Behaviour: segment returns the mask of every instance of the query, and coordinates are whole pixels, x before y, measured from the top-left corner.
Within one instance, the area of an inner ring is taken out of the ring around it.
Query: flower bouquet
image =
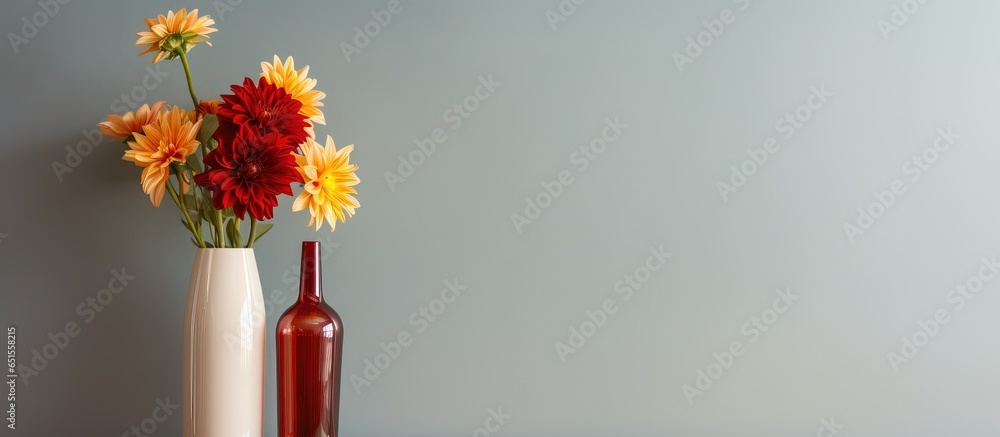
[[[316,79],[308,77],[309,66],[296,70],[291,56],[282,62],[276,54],[272,63],[261,62],[262,70],[257,82],[248,77],[231,86],[232,94],[221,95],[219,100],[199,100],[196,95],[187,53],[200,43],[210,44],[208,35],[217,31],[210,16],[181,10],[145,20],[148,31],[139,32],[136,44],[146,48],[139,54],[154,53],[152,63],[179,58],[183,66],[192,105],[189,109],[159,101],[122,115],[111,114],[99,125],[103,134],[119,139],[128,147],[122,158],[142,168],[141,185],[155,207],[159,207],[166,191],[182,215],[182,224],[192,235],[192,242],[199,248],[252,247],[255,240],[268,231],[273,225],[257,223],[273,218],[279,195],[293,195],[292,184],[301,184],[303,189],[293,202],[292,211],[308,210],[311,216],[309,224],[319,230],[326,221],[334,231],[336,222],[353,215],[359,204],[352,195],[359,180],[355,173],[357,166],[349,162],[353,144],[338,150],[329,135],[324,146],[315,140],[314,125],[326,123],[322,112],[324,93],[315,89]],[[244,240],[241,225],[249,214],[250,231]]]

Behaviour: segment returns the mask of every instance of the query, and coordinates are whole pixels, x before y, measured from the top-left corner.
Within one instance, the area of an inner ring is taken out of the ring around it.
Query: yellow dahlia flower
[[[294,61],[292,57],[287,57],[284,65],[276,54],[273,59],[273,64],[265,62],[260,63],[263,71],[261,75],[268,83],[283,89],[302,104],[299,114],[304,115],[310,123],[326,124],[324,115],[319,108],[325,105],[320,101],[326,97],[325,93],[313,89],[317,83],[316,79],[307,77],[309,69],[308,65],[299,70],[294,70]],[[314,136],[309,128],[310,136]]]
[[[209,26],[216,23],[207,15],[199,17],[197,8],[189,13],[183,8],[176,12],[169,11],[167,17],[161,14],[154,18],[145,19],[145,23],[151,31],[138,32],[136,35],[140,38],[135,43],[140,46],[149,44],[139,55],[152,52],[157,52],[153,59],[154,64],[165,58],[172,59],[178,55],[180,50],[189,51],[199,42],[204,42],[210,46],[207,35],[218,30]]]
[[[166,105],[166,101],[159,101],[154,103],[152,107],[147,104],[143,104],[134,112],[129,112],[120,116],[116,114],[108,114],[105,122],[98,123],[102,134],[123,139],[131,136],[136,133],[142,132],[142,127],[151,123],[157,118],[162,109]]]
[[[192,122],[187,112],[175,106],[169,111],[162,112],[154,121],[143,128],[143,133],[134,133],[134,141],[128,141],[129,150],[125,151],[123,160],[134,162],[137,166],[144,167],[141,178],[143,190],[150,198],[154,206],[159,207],[163,197],[165,186],[169,181],[171,163],[184,163],[188,155],[195,152],[200,144],[196,139],[202,120]]]
[[[357,166],[349,163],[350,154],[353,150],[354,145],[349,145],[337,151],[332,137],[327,136],[325,148],[310,137],[301,146],[302,155],[296,154],[297,170],[302,176],[304,181],[304,191],[294,200],[293,211],[299,211],[308,208],[312,218],[307,226],[315,225],[316,231],[321,228],[325,220],[330,223],[331,233],[335,228],[337,218],[343,223],[347,216],[353,216],[355,209],[360,206],[358,202],[352,195],[358,192],[353,188],[360,182],[355,173]]]

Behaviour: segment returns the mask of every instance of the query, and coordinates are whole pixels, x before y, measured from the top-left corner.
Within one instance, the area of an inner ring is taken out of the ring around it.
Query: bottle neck
[[[316,241],[307,241],[302,243],[300,279],[299,301],[305,303],[323,303],[320,243]]]

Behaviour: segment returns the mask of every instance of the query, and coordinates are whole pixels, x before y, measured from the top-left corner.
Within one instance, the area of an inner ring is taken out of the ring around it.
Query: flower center
[[[244,174],[246,179],[252,179],[256,177],[260,172],[261,168],[256,161],[248,162],[244,167]]]
[[[175,143],[165,143],[161,142],[161,149],[160,149],[163,154],[162,156],[166,158],[166,162],[174,161],[175,162],[180,162],[184,161],[184,156],[178,148]]]
[[[263,135],[278,131],[277,127],[280,123],[277,113],[271,108],[265,108],[256,116],[258,134]]]

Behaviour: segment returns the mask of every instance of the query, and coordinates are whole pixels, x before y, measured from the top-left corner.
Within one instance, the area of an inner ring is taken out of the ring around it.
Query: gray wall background
[[[4,428],[4,435],[122,435],[145,420],[159,436],[180,434],[179,411],[160,424],[149,420],[158,401],[180,402],[181,315],[194,251],[173,208],[153,209],[139,188],[139,169],[121,159],[122,145],[103,139],[60,182],[53,169],[125,92],[185,105],[187,98],[180,62],[158,63],[165,80],[140,91],[151,60],[132,45],[145,17],[185,6],[213,15],[220,31],[189,54],[200,98],[222,94],[276,54],[295,56],[328,95],[319,136],[333,135],[338,145],[356,144],[361,209],[334,233],[306,228],[307,214],[290,212],[291,198],[284,198],[271,233],[255,246],[268,307],[267,436],[275,433],[273,330],[277,317],[294,299],[299,241],[318,238],[331,250],[325,262],[325,295],[346,325],[341,424],[343,435],[472,435],[499,409],[508,417],[493,435],[669,435],[688,436],[813,435],[828,426],[841,435],[994,435],[1000,391],[1000,295],[987,262],[998,253],[998,58],[995,2],[831,1],[563,2],[564,21],[549,25],[560,1],[402,2],[402,10],[350,62],[341,51],[388,1],[271,3],[254,1],[67,2],[17,51],[9,41],[43,7],[34,1],[5,2],[0,23],[7,45],[0,51],[3,137],[0,153],[0,323],[16,326],[19,363],[24,365],[71,321],[81,329],[27,384],[18,377],[17,432]],[[405,181],[390,187],[384,176],[439,127],[448,137]],[[414,341],[359,393],[350,382],[402,331]],[[534,221],[518,230],[511,219],[565,170],[573,179]],[[781,147],[725,200],[717,187],[771,138]],[[89,324],[76,308],[106,286],[116,270],[135,277]],[[556,350],[609,299],[617,309],[576,352],[561,359]],[[420,333],[410,317],[439,296],[445,279],[468,288]],[[480,76],[502,83],[456,130],[445,112],[475,92]],[[645,264],[651,247],[673,254],[627,301],[615,286]],[[727,8],[735,18],[681,71],[674,59]],[[582,172],[573,152],[600,136],[607,117],[628,125]],[[852,242],[843,226],[859,221],[859,207],[880,215]],[[699,371],[719,376],[690,403],[683,386],[699,387]],[[785,313],[770,312],[780,288],[799,297]],[[887,208],[870,207],[894,182],[901,191]],[[831,93],[818,109],[805,110],[813,86]],[[735,341],[743,349],[726,370],[716,364]],[[790,122],[776,123],[796,111],[805,119],[788,139]],[[960,137],[935,151],[940,128]],[[753,317],[774,323],[754,335]],[[902,339],[924,345],[913,355]],[[982,290],[963,297],[956,286]]]

